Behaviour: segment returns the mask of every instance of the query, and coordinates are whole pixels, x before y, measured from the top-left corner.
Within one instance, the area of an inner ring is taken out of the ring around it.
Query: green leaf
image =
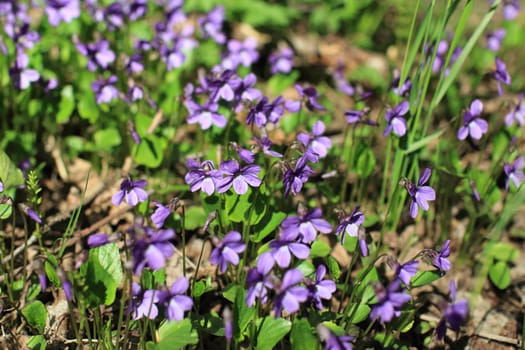
[[[414,152],[426,146],[433,140],[440,137],[443,134],[444,130],[440,130],[419,140],[410,144],[407,149],[403,150],[403,153],[406,155]]]
[[[265,213],[267,208],[265,201],[262,195],[257,195],[254,191],[249,188],[245,194],[239,195],[230,191],[227,193],[225,201],[225,209],[228,219],[233,222],[241,222],[253,225],[256,224],[263,219]]]
[[[119,250],[116,244],[107,244],[90,250],[88,260],[81,267],[81,274],[85,277],[87,288],[85,291],[85,296],[90,306],[95,307],[103,304],[110,305],[114,302],[116,294],[117,288],[121,281],[123,276],[122,265]]]
[[[256,350],[269,350],[273,349],[276,344],[290,331],[292,323],[288,320],[281,318],[275,318],[271,316],[268,316],[258,320],[257,341]]]
[[[499,242],[493,243],[491,242],[485,246],[484,250],[487,256],[495,259],[501,261],[508,262],[516,260],[519,256],[519,250],[509,244],[503,242]]]
[[[511,280],[510,269],[507,263],[503,261],[499,261],[489,267],[489,277],[492,282],[497,288],[501,290],[505,289],[510,286]]]
[[[0,179],[4,186],[4,191],[8,189],[17,187],[24,184],[24,178],[22,173],[18,167],[13,163],[9,157],[4,151],[0,149]]]
[[[266,211],[265,215],[262,218],[252,229],[255,234],[253,237],[253,241],[257,243],[260,242],[275,230],[281,223],[286,216],[286,214],[282,212]]]
[[[370,313],[371,309],[368,305],[364,304],[353,304],[350,310],[349,315],[353,315],[349,321],[354,324],[360,323],[366,319]],[[355,311],[354,308],[358,308]]]
[[[233,329],[234,337],[241,342],[244,337],[243,333],[254,316],[256,311],[254,307],[248,307],[245,300],[246,294],[244,288],[237,287],[233,307]]]
[[[49,255],[46,260],[44,264],[44,268],[48,279],[57,287],[61,287],[61,283],[59,278],[58,277],[56,272],[58,265],[58,263],[56,257],[52,255]]]
[[[338,281],[340,277],[341,273],[340,267],[336,259],[331,256],[328,256],[327,259],[327,264],[328,270],[331,276],[333,277],[334,281]]]
[[[97,130],[93,136],[95,144],[97,149],[106,150],[110,150],[112,147],[119,146],[122,142],[120,134],[116,128],[109,128],[105,129]]]
[[[163,138],[158,137],[154,135],[149,134],[144,136],[140,145],[134,144],[132,152],[134,160],[139,164],[143,165],[150,168],[154,168],[159,167],[164,157],[164,151],[167,146],[167,140]]]
[[[42,335],[38,335],[30,337],[26,344],[29,349],[34,350],[45,350],[47,345],[46,338]]]
[[[318,237],[313,243],[311,247],[310,256],[310,258],[325,257],[329,255],[331,251],[331,249],[330,245],[323,240]]]
[[[411,288],[415,288],[423,286],[428,285],[442,277],[441,272],[436,270],[437,271],[420,271],[412,278],[411,283]]]
[[[41,301],[35,301],[31,303],[26,305],[21,311],[28,324],[38,330],[38,332],[43,333],[46,324],[47,314],[46,308]]]
[[[56,116],[56,122],[60,124],[69,121],[69,119],[74,110],[75,106],[75,101],[74,97],[73,88],[71,85],[66,85],[61,91],[61,99],[58,108],[58,112]]]
[[[291,332],[290,337],[291,346],[292,350],[306,350],[315,349],[319,347],[319,342],[316,336],[314,336],[314,330],[310,324],[307,319],[302,318],[298,319],[295,319],[293,325]]]
[[[93,125],[98,119],[100,113],[95,101],[93,94],[84,92],[81,98],[78,103],[78,112],[81,118],[88,120]]]
[[[276,96],[280,94],[288,87],[292,86],[297,80],[299,76],[299,71],[292,71],[291,73],[286,75],[282,74],[277,74],[273,76],[269,79],[267,83],[267,87],[272,94]]]
[[[191,319],[187,318],[181,321],[169,321],[162,324],[158,331],[159,331],[159,342],[156,344],[152,342],[147,342],[147,350],[177,350],[189,345],[194,345],[198,343],[199,339],[198,333],[192,324]]]
[[[200,315],[196,314],[192,314],[192,318],[194,326],[199,330],[216,336],[225,336],[224,329],[224,320],[215,313],[206,313],[208,314]]]
[[[185,213],[185,218],[184,225],[186,230],[194,230],[203,226],[206,221],[207,216],[202,206],[195,206],[188,208]]]
[[[362,152],[358,154],[357,162],[355,170],[358,175],[364,177],[369,176],[372,172],[375,166],[376,162],[373,151],[370,147],[362,148]]]

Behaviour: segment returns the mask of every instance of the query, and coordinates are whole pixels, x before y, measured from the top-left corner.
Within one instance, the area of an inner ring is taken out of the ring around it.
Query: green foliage
[[[197,331],[189,318],[187,318],[181,321],[168,321],[163,323],[158,330],[159,334],[159,339],[158,343],[148,342],[147,347],[148,350],[177,350],[189,345],[197,344],[199,339]]]
[[[82,265],[80,270],[81,274],[85,279],[86,287],[84,294],[85,300],[93,307],[104,304],[111,305],[115,299],[117,288],[122,281],[123,273],[121,260],[119,250],[116,244],[107,244],[90,250],[88,260]]]
[[[268,316],[263,318],[259,318],[257,321],[257,337],[256,350],[268,350],[273,349],[276,344],[291,330],[292,326],[292,322],[288,320],[281,318],[276,318],[272,316]]]
[[[317,348],[319,346],[319,342],[317,338],[314,334],[314,331],[307,319],[301,318],[296,318],[293,323],[290,335],[290,339],[292,350],[308,350]]]
[[[42,302],[37,300],[26,305],[21,311],[22,314],[30,326],[36,329],[39,333],[43,333],[46,324],[47,314],[46,307]]]

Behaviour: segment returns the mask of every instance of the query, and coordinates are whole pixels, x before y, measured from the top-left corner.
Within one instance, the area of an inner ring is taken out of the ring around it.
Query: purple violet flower
[[[301,191],[303,184],[307,182],[310,175],[311,175],[315,172],[306,164],[306,157],[300,157],[297,161],[293,170],[288,163],[285,163],[285,170],[283,175],[284,195],[286,198],[290,192],[294,195],[296,195]]]
[[[159,302],[166,305],[166,317],[168,321],[181,321],[184,317],[184,313],[190,310],[193,306],[193,302],[192,298],[184,294],[189,287],[189,282],[186,277],[182,276],[176,281],[172,285],[169,291],[161,291],[159,294]]]
[[[156,290],[147,290],[143,292],[139,284],[135,282],[132,282],[131,290],[132,298],[128,311],[131,312],[133,319],[136,320],[143,318],[147,318],[153,320],[158,316],[158,308],[157,304],[159,301],[159,297],[160,291]]]
[[[17,50],[17,54],[14,66],[9,69],[9,73],[13,81],[15,89],[20,90],[24,90],[28,88],[32,83],[38,81],[40,78],[40,73],[36,70],[27,68],[29,61],[28,56],[21,50]]]
[[[411,278],[416,275],[418,271],[417,267],[420,261],[415,260],[409,261],[401,265],[396,258],[389,256],[387,262],[388,265],[394,270],[396,278],[403,282],[405,286],[409,286]]]
[[[351,343],[354,339],[354,337],[349,335],[342,335],[338,336],[333,333],[329,328],[325,326],[321,323],[318,323],[317,330],[318,334],[321,341],[325,342],[324,350],[352,350],[353,348]]]
[[[113,205],[119,206],[125,198],[127,205],[134,206],[141,202],[147,200],[148,196],[147,192],[143,189],[147,184],[147,180],[141,180],[133,181],[128,177],[121,182],[120,189],[112,198]]]
[[[521,9],[520,0],[504,0],[503,3],[503,17],[507,20],[511,20],[515,19],[518,15]]]
[[[42,220],[36,211],[31,208],[31,207],[24,203],[19,203],[18,205],[22,212],[34,221],[39,224],[42,224]]]
[[[486,45],[488,49],[494,52],[495,52],[499,51],[501,44],[501,43],[504,38],[506,34],[506,33],[505,29],[501,28],[499,28],[492,32],[487,33],[486,38]]]
[[[90,248],[95,248],[110,243],[109,235],[106,233],[97,233],[89,236],[87,240],[87,243]]]
[[[239,264],[239,254],[243,252],[246,248],[246,244],[242,242],[242,237],[240,233],[236,231],[231,231],[225,235],[221,242],[217,237],[212,237],[212,242],[215,247],[212,252],[210,258],[210,263],[214,265],[219,265],[220,270],[222,273],[226,272],[229,263],[235,266]]]
[[[68,279],[65,272],[61,268],[57,268],[56,272],[57,276],[59,279],[61,284],[61,288],[63,291],[67,301],[72,302],[74,298],[73,289],[71,283]]]
[[[428,186],[422,186],[430,180],[431,173],[431,169],[425,168],[418,181],[417,186],[410,181],[406,181],[405,186],[410,196],[412,201],[410,207],[410,214],[412,218],[416,218],[420,207],[422,210],[427,211],[429,210],[429,206],[428,201],[432,201],[435,200],[435,191],[432,187]]]
[[[353,211],[347,217],[344,212],[341,212],[340,219],[335,231],[335,235],[337,236],[341,235],[341,243],[344,244],[345,238],[347,233],[351,237],[359,237],[359,227],[364,223],[365,217],[363,213],[359,211],[359,205],[353,209]]]
[[[469,135],[474,139],[479,140],[488,130],[488,123],[484,119],[480,118],[483,108],[482,102],[478,98],[471,103],[469,110],[466,111],[463,116],[463,124],[458,131],[457,136],[459,140],[465,140]]]
[[[336,290],[336,283],[332,280],[322,280],[326,274],[326,267],[323,265],[319,265],[316,270],[315,281],[306,280],[306,282],[309,292],[309,298],[313,303],[317,309],[322,310],[323,306],[321,299],[328,300],[332,299],[332,295]]]
[[[506,64],[497,57],[495,59],[496,66],[496,70],[492,72],[492,76],[497,82],[498,92],[500,96],[503,96],[503,91],[501,85],[501,84],[510,85],[511,83],[511,78],[506,69]]]
[[[224,331],[227,342],[231,342],[231,341],[233,337],[233,317],[232,312],[229,307],[225,307],[222,316],[223,316],[224,326]]]
[[[159,202],[155,202],[156,209],[152,215],[151,216],[151,220],[153,223],[157,228],[161,228],[165,224],[164,223],[171,213],[172,209],[171,211],[170,205],[166,206]]]
[[[442,313],[442,317],[436,328],[437,338],[440,340],[444,339],[447,326],[458,334],[461,326],[466,323],[467,317],[468,317],[469,307],[467,300],[462,300],[456,301],[456,288],[454,280],[450,280],[449,290],[450,302],[444,301],[441,303],[440,308]]]
[[[281,284],[277,288],[277,294],[274,300],[274,313],[276,318],[280,317],[283,309],[285,310],[290,314],[299,311],[300,305],[308,299],[309,293],[308,289],[306,287],[297,285],[303,280],[303,275],[301,271],[297,269],[290,269],[285,273]]]
[[[269,252],[261,254],[261,264],[268,257],[266,256],[271,256],[273,262],[267,261],[267,263],[273,265],[274,262],[283,269],[289,267],[291,263],[291,259],[292,255],[299,259],[304,260],[308,258],[310,253],[310,247],[304,243],[296,242],[292,240],[288,240],[281,238],[282,239],[277,239],[270,242],[269,246],[271,250]],[[263,254],[270,254],[263,257]]]
[[[272,289],[274,285],[275,276],[270,273],[271,269],[271,265],[262,263],[260,264],[258,260],[256,267],[249,270],[247,274],[246,281],[248,288],[246,295],[246,303],[249,308],[255,303],[255,299],[258,298],[261,300],[261,303],[266,304],[268,297],[268,289]]]
[[[253,164],[247,165],[241,168],[239,164],[236,160],[226,160],[220,164],[220,169],[225,177],[217,182],[217,189],[218,193],[223,193],[227,191],[232,187],[238,195],[242,195],[246,193],[248,189],[248,186],[255,187],[259,187],[263,181],[257,177],[261,170],[260,166]]]
[[[386,288],[378,282],[373,285],[378,302],[372,306],[370,317],[373,320],[378,319],[383,324],[390,322],[395,317],[400,316],[402,306],[411,300],[411,295],[404,293],[404,288],[401,288],[401,281],[397,279],[390,283],[388,287]]]
[[[287,48],[283,48],[276,52],[273,52],[269,57],[270,71],[273,76],[279,73],[288,74],[292,70],[293,66],[293,59],[294,53],[291,49],[286,47]]]
[[[315,110],[324,111],[327,109],[319,103],[317,99],[318,99],[319,95],[317,91],[314,87],[308,87],[304,88],[298,84],[296,84],[295,87],[299,95],[299,100],[305,100],[305,104],[308,110],[313,111]]]
[[[202,30],[204,39],[212,38],[217,44],[224,44],[226,41],[226,37],[222,30],[222,26],[224,21],[225,15],[225,11],[224,6],[219,5],[214,8],[204,17],[200,17],[198,20],[199,26]]]
[[[327,154],[332,145],[330,140],[327,136],[322,136],[325,131],[325,124],[319,119],[314,125],[312,131],[313,137],[307,133],[300,133],[297,135],[297,139],[314,154],[322,158],[326,157]]]
[[[400,84],[400,74],[397,68],[394,72],[394,77],[392,81],[389,86],[396,95],[403,96],[408,96],[412,87],[412,83],[410,79],[411,78],[407,78],[404,83],[399,86]]]
[[[117,80],[117,76],[112,75],[106,80],[97,80],[91,84],[92,89],[95,94],[96,104],[106,103],[110,103],[113,99],[117,99],[119,95],[118,90],[115,86]]]
[[[504,171],[507,177],[505,185],[506,190],[508,190],[510,181],[514,184],[516,188],[519,188],[521,184],[525,178],[525,173],[524,175],[523,169],[525,166],[525,161],[524,157],[520,156],[514,160],[513,164],[504,164]]]
[[[389,135],[392,130],[399,136],[404,136],[407,130],[407,124],[406,120],[402,116],[408,113],[410,105],[408,101],[403,101],[397,105],[394,109],[387,109],[385,116],[387,122],[387,126],[384,132],[384,136]]]
[[[451,268],[451,264],[448,258],[450,255],[450,240],[446,240],[448,241],[445,241],[441,248],[440,252],[433,250],[432,249],[431,258],[433,258],[432,264],[441,271],[442,274],[447,271]]]
[[[505,123],[507,127],[509,127],[513,125],[515,119],[519,126],[523,125],[525,121],[525,106],[523,103],[523,99],[524,95],[520,94],[518,103],[516,105],[506,116],[505,119]]]
[[[132,241],[133,271],[135,275],[140,275],[144,267],[148,267],[152,270],[158,270],[164,267],[167,259],[173,255],[175,249],[171,241],[175,236],[175,232],[171,229],[158,230],[158,231],[148,227],[134,226],[129,231],[132,237]]]
[[[263,152],[263,153],[272,157],[278,158],[282,158],[283,156],[282,154],[275,151],[270,150],[272,144],[271,140],[267,137],[263,135],[260,139],[255,137],[254,139],[256,143],[258,150]]]
[[[281,235],[283,237],[290,240],[296,240],[308,244],[313,242],[317,236],[317,232],[320,232],[324,234],[328,234],[332,231],[332,227],[330,223],[322,218],[322,211],[318,207],[308,211],[304,207],[300,205],[298,209],[298,216],[289,216],[282,221],[280,226],[282,230]]]
[[[209,195],[213,194],[219,181],[222,179],[222,174],[220,170],[214,169],[214,163],[210,160],[206,160],[199,164],[198,162],[192,159],[188,159],[187,165],[190,170],[185,177],[185,182],[190,185],[190,191],[195,192],[201,190],[205,193]]]
[[[76,42],[76,46],[78,51],[84,56],[88,58],[88,69],[91,71],[96,71],[97,67],[99,67],[103,69],[107,69],[109,65],[115,61],[116,57],[115,53],[110,49],[108,40],[101,40],[96,43],[92,43],[84,44],[80,42]]]
[[[227,45],[228,51],[225,57],[222,58],[220,67],[216,67],[215,69],[226,70],[236,70],[239,65],[246,67],[250,67],[253,63],[257,61],[259,57],[259,54],[257,50],[257,42],[255,38],[248,37],[242,42],[235,40],[230,40]]]
[[[337,66],[332,76],[335,83],[336,89],[348,96],[352,96],[355,94],[355,90],[353,86],[349,84],[345,76],[345,66],[341,60],[339,60],[337,64]]]
[[[187,120],[189,124],[193,124],[198,123],[202,130],[207,130],[213,125],[222,128],[226,126],[227,122],[226,117],[217,112],[219,107],[217,103],[209,102],[203,106],[201,106],[189,99],[187,99],[184,104],[190,114]]]
[[[0,192],[3,192],[5,188],[3,183],[0,179]]]
[[[58,26],[62,21],[68,23],[74,19],[80,16],[80,0],[46,0],[47,4],[45,11],[48,17],[48,22],[53,26]]]
[[[348,110],[344,112],[345,117],[348,124],[356,124],[361,123],[366,124],[372,126],[376,126],[377,124],[376,122],[368,119],[365,119],[365,115],[366,117],[370,111],[371,110],[367,107],[366,107],[362,110]]]

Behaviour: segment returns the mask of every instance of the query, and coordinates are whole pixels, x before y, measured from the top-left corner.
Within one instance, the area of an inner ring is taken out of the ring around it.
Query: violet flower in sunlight
[[[148,196],[147,192],[143,189],[147,184],[147,180],[141,180],[133,181],[128,177],[121,182],[120,189],[117,193],[113,195],[112,199],[113,205],[119,206],[125,198],[127,205],[134,206],[141,202],[147,200]]]
[[[303,184],[307,182],[309,178],[314,172],[306,163],[306,157],[302,157],[297,160],[293,170],[288,163],[285,163],[285,170],[283,175],[284,195],[286,198],[290,192],[294,195],[296,195],[301,191]]]
[[[109,235],[106,233],[97,233],[90,235],[87,240],[87,243],[90,248],[95,248],[110,243]]]
[[[496,70],[492,72],[492,76],[497,82],[497,86],[499,95],[503,97],[503,92],[501,84],[510,85],[511,83],[511,78],[506,69],[506,64],[497,57],[495,59],[496,66]]]
[[[260,166],[253,164],[247,165],[241,168],[239,164],[236,160],[225,160],[220,165],[220,170],[225,177],[217,182],[217,189],[218,193],[223,193],[227,191],[232,187],[238,195],[243,195],[248,191],[248,187],[259,187],[263,181],[257,177],[261,170]]]
[[[217,103],[209,102],[202,106],[199,105],[192,100],[187,99],[184,103],[186,108],[190,113],[187,119],[188,124],[194,124],[198,123],[202,130],[207,130],[213,125],[222,128],[226,126],[227,122],[226,117],[218,112],[219,105]]]
[[[440,251],[438,252],[434,250],[432,250],[430,254],[430,258],[432,259],[432,265],[439,269],[442,274],[447,271],[451,268],[451,264],[448,258],[450,255],[450,240],[446,240],[442,246]]]
[[[240,112],[243,107],[243,102],[250,102],[252,103],[260,99],[262,95],[261,91],[254,87],[257,81],[255,74],[249,72],[244,78],[240,78],[235,82],[230,83],[234,88],[234,98],[232,102],[232,107],[236,112]]]
[[[467,300],[460,300],[456,301],[456,288],[454,280],[450,280],[449,290],[450,302],[444,301],[439,305],[443,316],[436,327],[437,339],[441,340],[445,337],[447,326],[458,334],[462,325],[465,324],[468,317],[469,307]]]
[[[221,99],[229,102],[234,100],[235,96],[235,91],[237,87],[241,84],[241,80],[236,74],[233,70],[224,70],[220,76],[206,79],[207,87],[210,92],[210,101],[217,102]]]
[[[143,57],[140,53],[137,53],[127,59],[127,62],[125,68],[128,75],[130,75],[133,73],[141,73],[144,69],[144,65],[142,61]]]
[[[274,275],[270,273],[271,269],[271,265],[263,263],[259,263],[259,259],[255,268],[251,268],[247,273],[246,282],[248,289],[246,295],[246,303],[248,307],[252,307],[255,302],[255,298],[259,298],[262,304],[266,304],[268,300],[268,289],[272,289],[274,286],[274,282],[276,279]]]
[[[24,203],[19,203],[18,205],[22,212],[35,222],[41,224],[42,224],[42,220],[36,211],[31,208],[31,207]]]
[[[321,299],[328,300],[332,299],[332,295],[336,290],[336,283],[332,280],[326,279],[328,280],[323,279],[327,271],[325,265],[319,265],[316,270],[315,281],[306,280],[306,284],[309,292],[309,298],[313,303],[317,309],[321,310],[324,308]]]
[[[187,278],[182,275],[178,280],[174,282],[168,291],[159,291],[159,301],[161,304],[165,304],[166,308],[165,307],[166,317],[168,321],[181,321],[184,317],[184,313],[190,310],[193,306],[193,302],[192,298],[184,294],[188,290],[189,286],[189,282]]]
[[[0,192],[3,192],[5,188],[3,183],[0,179]]]
[[[92,43],[84,44],[80,42],[76,41],[76,47],[79,52],[84,56],[88,58],[88,66],[87,66],[90,71],[96,71],[97,67],[99,67],[105,70],[109,67],[109,65],[115,61],[116,57],[115,53],[110,49],[109,42],[106,40],[101,40],[96,43]]]
[[[119,95],[118,90],[115,86],[117,78],[114,74],[105,80],[98,80],[92,83],[91,86],[92,89],[95,94],[96,104],[106,103],[110,103],[113,99],[117,99]]]
[[[297,286],[303,279],[303,273],[298,269],[291,269],[286,271],[281,284],[277,286],[276,294],[274,301],[274,310],[275,318],[279,318],[284,308],[284,310],[291,314],[299,311],[300,304],[305,302],[308,298],[309,292],[307,288],[303,286]]]
[[[309,111],[313,111],[315,110],[324,111],[327,109],[318,102],[319,95],[315,87],[308,87],[304,88],[298,84],[295,84],[295,87],[299,95],[299,99],[305,101],[305,105]]]
[[[407,262],[401,265],[395,257],[389,256],[387,262],[387,263],[394,271],[396,278],[403,282],[405,286],[409,286],[411,278],[417,274],[419,261],[413,260]]]
[[[514,184],[516,188],[519,188],[521,184],[525,178],[525,173],[524,175],[523,169],[525,166],[525,161],[524,157],[520,156],[515,159],[513,163],[504,165],[504,171],[507,177],[505,184],[506,191],[508,190],[510,182]]]
[[[345,76],[345,66],[344,64],[340,59],[337,64],[336,68],[332,75],[337,91],[338,90],[348,96],[352,96],[355,94],[355,90],[353,86],[349,84]]]
[[[56,274],[59,279],[61,284],[61,288],[63,291],[67,301],[72,302],[74,298],[73,289],[71,283],[68,279],[66,273],[61,268],[57,268],[56,273]]]
[[[505,29],[501,28],[499,28],[492,32],[487,33],[486,38],[486,45],[488,49],[494,52],[496,52],[500,49],[502,41],[505,37],[506,33]]]
[[[219,69],[223,70],[225,69],[236,70],[239,65],[246,67],[250,67],[253,63],[257,61],[259,57],[259,54],[257,50],[257,42],[255,38],[249,37],[242,42],[233,39],[228,41],[227,45],[228,53],[223,57],[219,66],[214,69]]]
[[[239,263],[239,254],[243,252],[246,248],[246,244],[242,242],[242,237],[240,233],[236,231],[231,231],[225,235],[221,242],[217,237],[212,237],[212,242],[215,247],[211,253],[210,258],[210,263],[214,265],[219,265],[220,271],[223,273],[227,271],[228,263],[237,266]]]
[[[281,235],[289,239],[308,244],[313,242],[317,236],[317,231],[326,234],[332,232],[332,225],[322,217],[322,212],[320,208],[315,208],[307,212],[307,209],[300,205],[298,209],[298,216],[289,216],[282,221],[280,226],[282,230]]]
[[[520,94],[518,103],[516,105],[505,117],[505,123],[507,127],[509,127],[513,125],[513,124],[515,120],[520,127],[524,124],[525,116],[525,106],[523,103],[523,99],[524,95]]]
[[[512,20],[516,18],[521,10],[520,0],[504,0],[503,3],[503,17],[507,20]]]
[[[268,60],[270,67],[270,71],[273,76],[279,73],[288,74],[292,70],[293,66],[293,62],[294,52],[290,48],[286,47],[270,54]]]
[[[397,95],[406,97],[407,96],[408,96],[412,87],[412,83],[409,77],[407,77],[403,84],[402,83],[400,87],[400,74],[398,70],[394,70],[394,77],[392,81],[389,86],[390,89]]]
[[[222,172],[214,168],[213,160],[206,160],[199,164],[198,162],[192,159],[188,159],[187,165],[190,170],[185,176],[185,182],[190,185],[190,191],[195,192],[201,190],[205,193],[209,195],[213,194],[216,188],[217,184],[222,178]]]
[[[390,322],[395,317],[400,316],[402,307],[411,300],[411,295],[404,293],[405,289],[401,288],[401,281],[397,279],[390,283],[388,287],[386,288],[379,283],[374,283],[373,285],[376,296],[378,300],[376,304],[373,305],[370,314],[370,318],[373,320],[378,319],[383,324]]]
[[[370,111],[371,110],[367,107],[366,107],[362,110],[348,110],[344,112],[345,117],[348,124],[356,124],[361,123],[366,124],[372,126],[376,126],[377,124],[376,122],[368,119],[365,119],[365,117]]]
[[[155,202],[155,204],[156,208],[154,212],[151,216],[151,220],[153,223],[157,228],[161,228],[164,224],[165,220],[168,218],[171,213],[171,210],[169,206],[165,206],[161,203],[159,202]]]
[[[431,169],[425,168],[418,181],[417,186],[410,181],[404,181],[405,188],[406,188],[411,198],[410,210],[410,214],[412,218],[416,218],[420,207],[424,211],[429,211],[429,206],[428,201],[433,201],[436,197],[435,191],[432,187],[423,185],[429,181],[431,174]]]
[[[293,254],[297,259],[304,260],[308,258],[310,254],[310,247],[303,243],[287,239],[287,237],[281,237],[281,239],[275,239],[269,243],[270,252],[264,253],[261,255],[261,261],[270,256],[277,265],[282,268],[286,268],[290,266]],[[272,268],[274,264],[267,260],[267,263],[272,264]],[[263,257],[263,255],[268,253],[270,254]]]
[[[325,131],[325,125],[320,119],[313,125],[312,131],[313,137],[307,133],[299,133],[296,138],[306,147],[316,155],[322,158],[326,157],[328,150],[332,147],[331,141],[328,137],[322,136]]]
[[[349,335],[344,335],[338,336],[333,333],[329,328],[325,326],[320,322],[317,327],[317,332],[321,341],[325,343],[324,350],[352,350],[353,348],[351,343],[354,339],[354,337]]]
[[[36,70],[27,68],[29,61],[27,54],[21,50],[17,50],[17,54],[14,66],[9,69],[9,74],[13,82],[15,89],[20,90],[24,90],[28,88],[32,83],[38,81],[40,78],[40,73]]]
[[[463,118],[463,124],[458,131],[457,136],[458,140],[464,140],[470,135],[474,139],[479,140],[488,130],[488,123],[483,119],[480,116],[483,110],[483,104],[479,99],[475,99],[471,104],[469,109],[464,113]]]
[[[125,19],[125,12],[122,3],[118,2],[113,2],[106,7],[103,12],[104,21],[107,25],[108,30],[112,31],[123,26]]]
[[[408,113],[410,105],[408,101],[403,101],[397,105],[394,109],[387,109],[385,116],[387,122],[387,126],[384,132],[384,136],[389,135],[392,130],[399,136],[404,136],[407,130],[407,122],[403,116]]]
[[[46,0],[47,6],[45,6],[45,11],[48,17],[48,21],[50,25],[54,26],[58,26],[62,21],[68,23],[74,19],[80,16],[80,0]]]
[[[198,18],[198,22],[203,34],[204,39],[212,38],[217,44],[224,44],[226,41],[226,36],[222,31],[222,27],[225,17],[225,10],[224,6],[218,5],[211,10],[206,16]]]
[[[157,230],[147,227],[137,225],[129,229],[132,239],[133,273],[138,276],[142,272],[143,268],[148,267],[152,270],[158,270],[164,267],[167,259],[171,257],[175,250],[174,246],[171,242],[175,237],[175,232],[171,229]]]
[[[364,223],[365,217],[363,213],[359,211],[359,205],[353,209],[353,211],[347,217],[344,212],[341,212],[338,224],[335,231],[335,235],[337,236],[341,235],[341,243],[344,244],[347,233],[351,237],[359,237],[359,227]]]
[[[159,301],[159,295],[160,291],[156,290],[149,290],[143,291],[138,283],[132,281],[131,292],[132,298],[128,310],[131,314],[134,320],[137,320],[143,318],[147,318],[153,320],[158,316],[158,308],[157,304]]]
[[[129,4],[128,13],[128,14],[130,21],[135,21],[140,18],[144,16],[147,12],[148,7],[147,0],[134,0]]]
[[[255,140],[256,146],[257,147],[255,147],[257,151],[262,151],[263,153],[272,157],[278,158],[282,158],[283,156],[282,154],[277,152],[270,149],[273,145],[271,141],[268,137],[264,136],[263,135],[260,139],[256,137],[252,138]]]

